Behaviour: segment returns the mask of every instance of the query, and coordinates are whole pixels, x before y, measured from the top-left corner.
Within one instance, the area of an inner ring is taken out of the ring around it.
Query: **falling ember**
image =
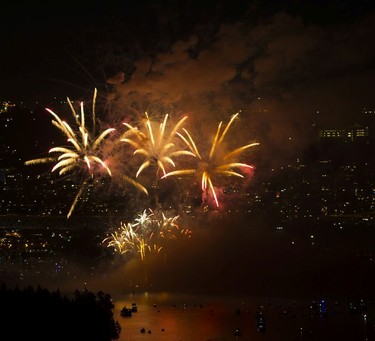
[[[164,175],[163,178],[171,176],[197,174],[201,180],[201,188],[203,193],[211,192],[217,207],[219,207],[219,203],[213,182],[213,179],[219,176],[233,176],[243,178],[245,177],[234,169],[253,169],[253,166],[238,161],[238,156],[245,151],[255,146],[259,145],[259,143],[251,143],[232,150],[231,152],[225,153],[221,150],[224,139],[228,132],[230,127],[239,114],[233,115],[226,127],[222,131],[222,122],[219,123],[208,157],[203,158],[199,152],[196,144],[190,134],[186,129],[183,129],[184,135],[178,132],[176,133],[184,142],[190,150],[191,152],[198,160],[196,168],[178,170],[170,172]]]

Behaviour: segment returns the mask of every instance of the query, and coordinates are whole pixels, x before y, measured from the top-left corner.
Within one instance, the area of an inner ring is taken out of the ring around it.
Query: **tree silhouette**
[[[76,290],[72,299],[61,294],[58,290],[52,292],[39,286],[35,288],[31,286],[21,289],[17,287],[9,288],[3,283],[0,288],[0,316],[2,335],[7,335],[12,340],[20,340],[35,339],[39,341],[50,340],[87,340],[110,341],[118,339],[121,331],[119,323],[114,319],[113,312],[114,305],[110,295],[100,291],[96,295],[86,289],[82,291]]]

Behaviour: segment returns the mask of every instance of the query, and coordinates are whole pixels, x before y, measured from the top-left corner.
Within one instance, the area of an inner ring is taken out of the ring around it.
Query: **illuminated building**
[[[319,138],[322,139],[334,139],[343,141],[348,142],[352,142],[358,140],[368,139],[370,135],[369,134],[369,129],[366,125],[366,127],[356,127],[349,129],[325,129],[319,130]]]

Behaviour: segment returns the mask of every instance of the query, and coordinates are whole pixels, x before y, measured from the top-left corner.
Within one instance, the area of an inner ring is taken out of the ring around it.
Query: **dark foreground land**
[[[72,297],[68,297],[57,291],[50,291],[44,288],[28,286],[27,288],[8,288],[2,283],[0,290],[0,301],[1,335],[6,335],[9,340],[17,340],[21,341],[28,340],[90,340],[111,341],[119,338],[121,327],[114,318],[113,311],[114,306],[111,296],[101,291],[95,294],[87,290],[80,291],[76,290]]]

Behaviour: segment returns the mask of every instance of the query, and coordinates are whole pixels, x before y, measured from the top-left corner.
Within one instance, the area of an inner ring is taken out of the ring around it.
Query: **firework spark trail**
[[[106,162],[101,159],[101,145],[104,140],[111,132],[115,131],[115,128],[109,128],[100,133],[97,137],[93,137],[95,133],[95,104],[97,93],[95,88],[93,99],[92,111],[92,119],[93,131],[89,132],[86,126],[84,107],[83,102],[80,103],[80,115],[77,114],[71,101],[67,98],[76,126],[74,129],[65,121],[60,118],[57,114],[50,109],[46,109],[53,117],[52,124],[64,134],[70,146],[62,146],[51,148],[48,153],[55,155],[47,157],[29,160],[25,162],[25,165],[29,165],[54,162],[56,163],[52,169],[52,172],[59,170],[59,175],[76,170],[87,169],[86,176],[94,177],[94,174],[100,174],[103,168],[110,177],[112,173]],[[88,181],[84,180],[81,184],[77,194],[66,217],[70,217]],[[143,191],[147,193],[147,190],[139,183],[125,176],[124,180],[129,182]],[[99,165],[99,168],[94,166]]]
[[[139,214],[137,218],[135,218],[135,223],[133,223],[133,226],[140,226],[141,228],[145,226],[151,222],[152,221],[151,217],[153,216],[153,213],[150,208],[151,213],[147,213],[146,209],[141,213]]]
[[[158,253],[163,249],[162,240],[167,239],[176,239],[181,236],[187,238],[191,238],[191,230],[187,229],[181,229],[177,223],[179,216],[167,217],[164,212],[160,211],[154,212],[149,208],[149,213],[145,210],[136,217],[133,223],[123,224],[115,231],[102,241],[103,244],[107,244],[107,247],[112,247],[117,253],[122,254],[136,252],[143,261],[148,253]]]
[[[121,223],[119,229],[110,234],[110,236],[104,239],[101,243],[107,243],[107,247],[113,247],[118,253],[123,254],[135,251],[138,238],[137,234],[135,232],[131,223],[125,224]]]
[[[182,150],[176,149],[176,146],[173,140],[181,127],[187,118],[186,116],[179,120],[175,126],[168,132],[167,126],[168,114],[164,116],[164,121],[157,126],[157,122],[152,122],[146,112],[146,118],[143,122],[143,129],[141,130],[127,123],[123,123],[128,129],[122,136],[121,141],[130,144],[135,148],[134,155],[138,154],[143,155],[145,159],[136,172],[136,178],[140,175],[142,171],[151,166],[156,166],[157,174],[160,169],[165,176],[166,172],[166,167],[168,164],[175,168],[175,163],[172,158],[182,155],[193,155],[193,153],[187,150]]]
[[[175,216],[171,218],[167,218],[163,211],[158,211],[154,212],[150,208],[148,214],[146,210],[139,214],[132,226],[137,228],[135,230],[138,235],[141,242],[139,249],[140,256],[143,260],[146,255],[146,251],[159,253],[163,247],[160,239],[170,238],[176,239],[177,237],[172,229],[174,227],[178,227],[176,222],[179,216]]]
[[[178,132],[176,133],[184,142],[188,147],[192,153],[199,161],[196,168],[192,169],[186,169],[178,170],[166,173],[162,178],[165,178],[169,176],[186,175],[198,173],[201,180],[201,188],[204,193],[210,191],[214,198],[217,207],[219,207],[219,203],[213,182],[213,178],[218,175],[229,176],[244,177],[240,172],[232,170],[236,168],[246,168],[253,169],[253,166],[245,163],[238,162],[236,157],[243,152],[252,147],[259,145],[259,143],[251,143],[240,147],[230,152],[223,155],[223,156],[218,152],[222,146],[224,139],[228,132],[230,127],[239,114],[233,115],[226,127],[222,131],[222,122],[219,123],[209,154],[207,158],[203,158],[199,152],[197,147],[193,139],[187,130],[183,128],[185,135]]]

